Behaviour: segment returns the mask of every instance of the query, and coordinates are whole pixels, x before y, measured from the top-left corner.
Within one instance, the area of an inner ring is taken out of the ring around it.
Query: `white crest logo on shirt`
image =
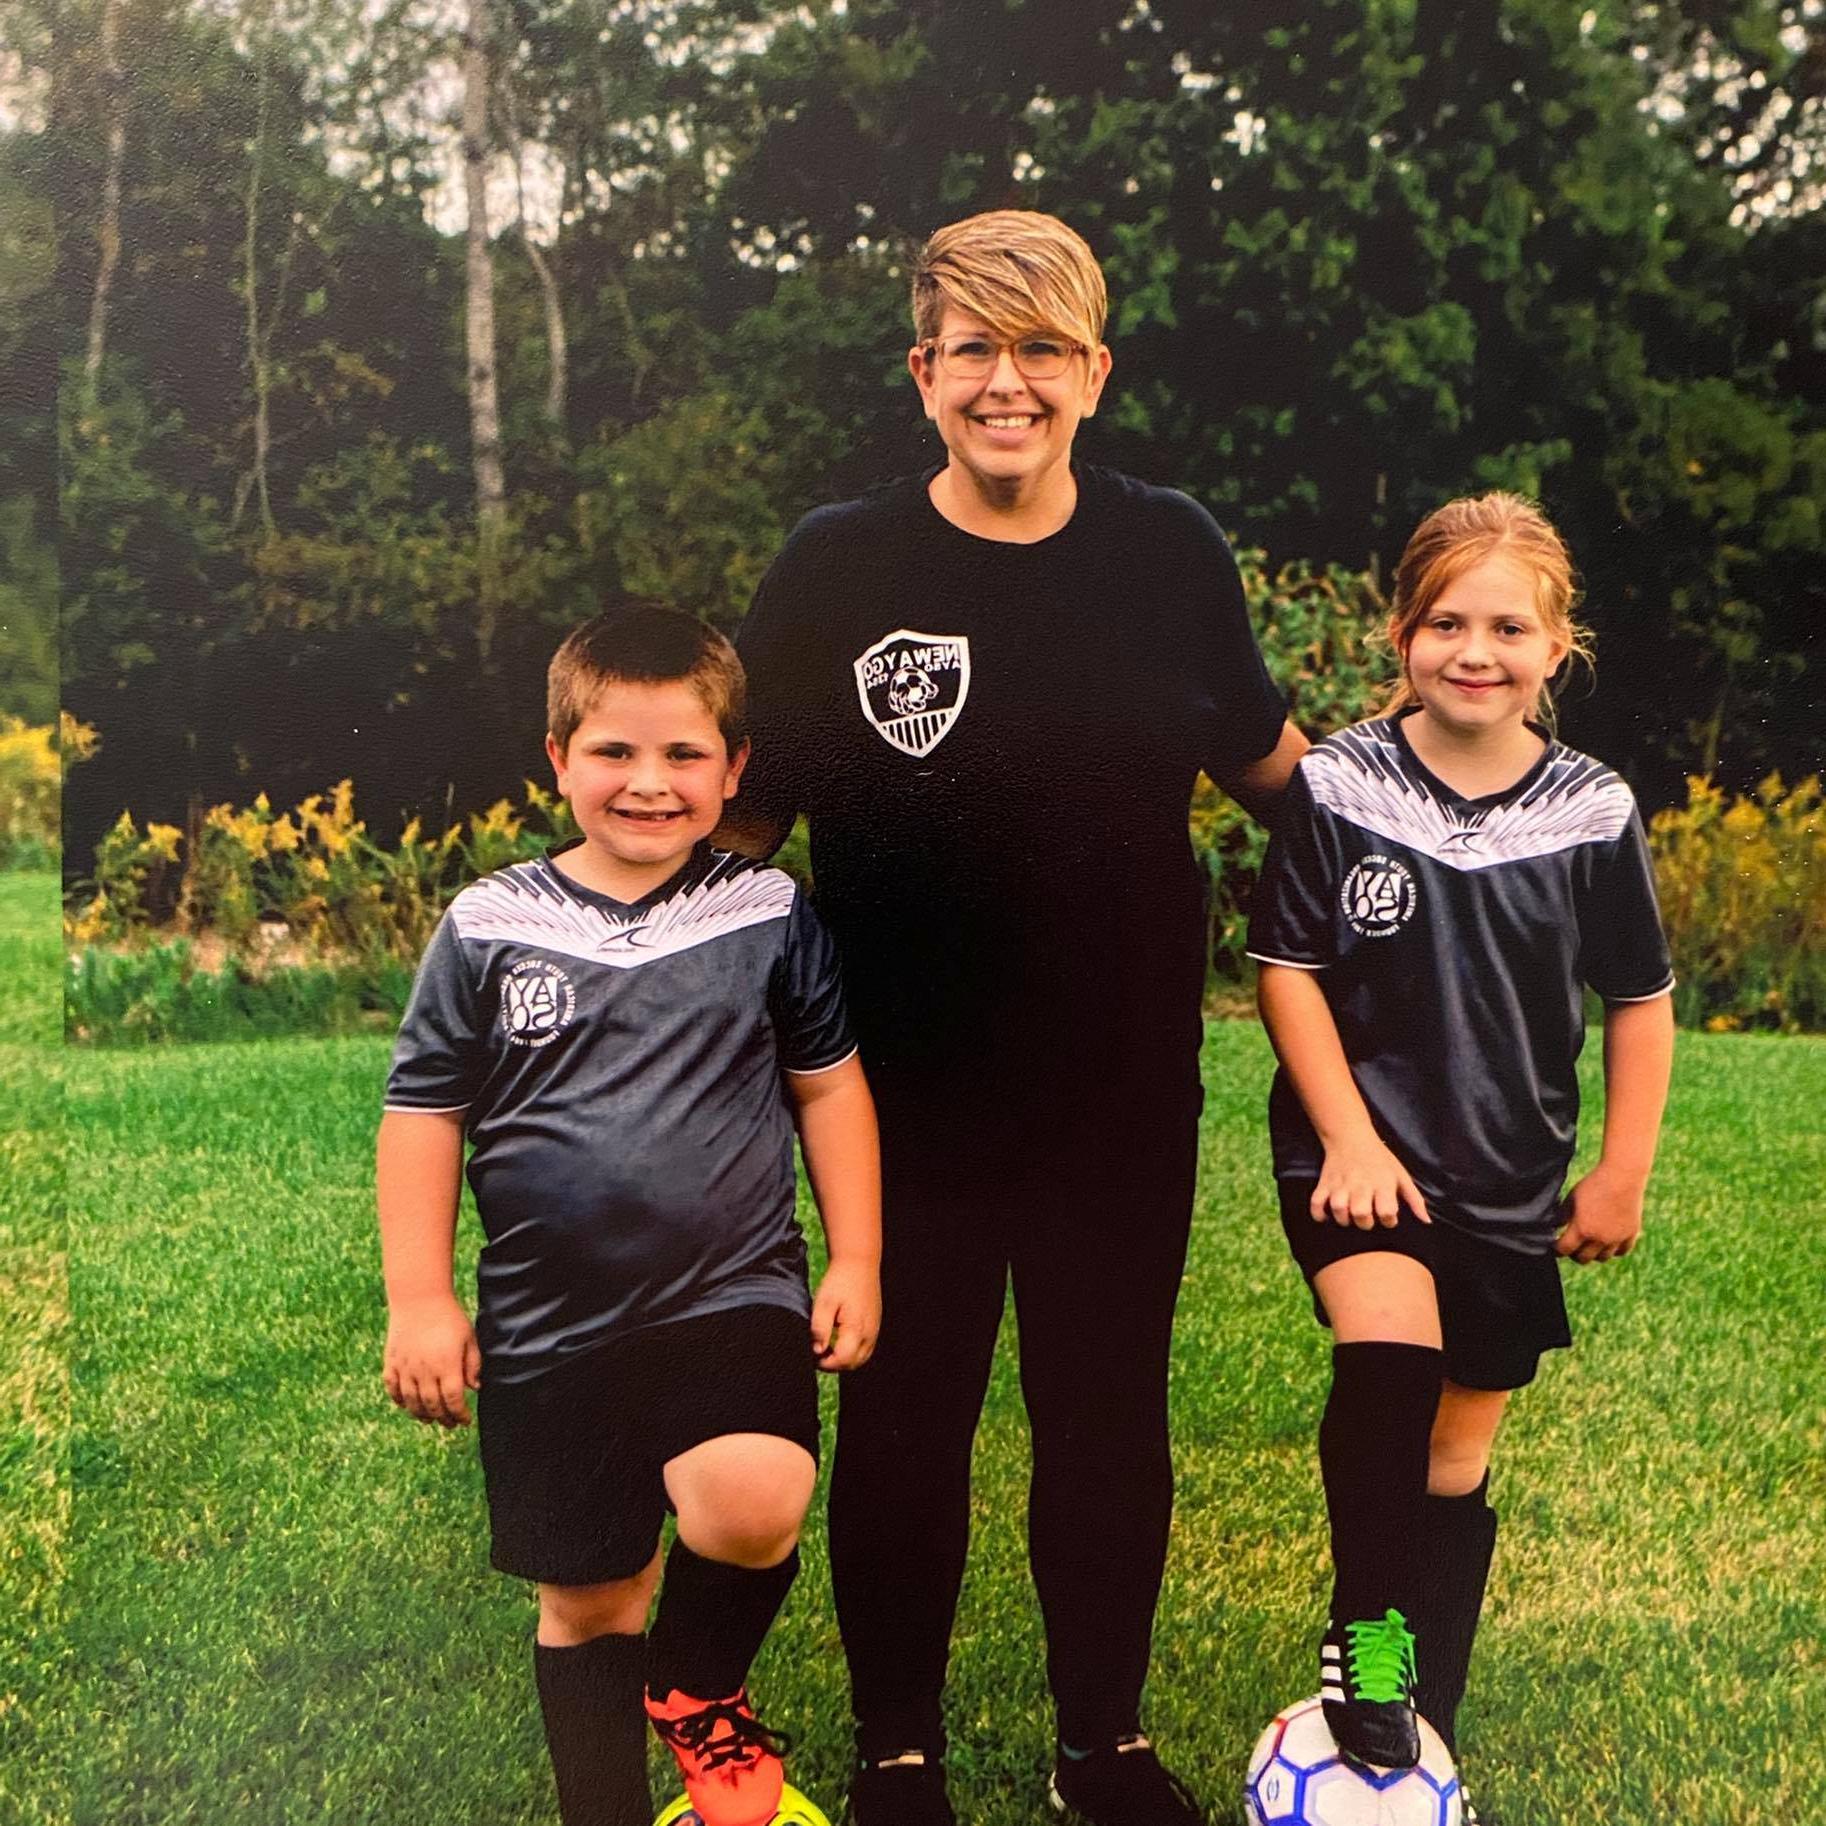
[[[1373,939],[1395,935],[1411,918],[1417,903],[1417,886],[1413,874],[1400,860],[1374,852],[1363,857],[1348,873],[1341,891],[1341,906],[1351,926],[1359,934]]]
[[[907,754],[920,758],[935,748],[953,726],[967,699],[971,673],[968,637],[930,634],[900,628],[873,645],[853,662],[863,714],[885,740]]]
[[[517,963],[501,979],[501,1020],[509,1043],[529,1047],[543,1046],[556,1037],[573,1019],[576,1003],[575,988],[562,968],[545,960],[531,959]]]

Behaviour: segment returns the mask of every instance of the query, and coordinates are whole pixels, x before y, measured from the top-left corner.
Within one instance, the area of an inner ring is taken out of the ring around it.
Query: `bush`
[[[1318,571],[1305,561],[1291,562],[1270,573],[1259,550],[1238,552],[1246,599],[1269,672],[1288,700],[1290,716],[1314,738],[1374,715],[1395,673],[1393,658],[1378,638],[1387,611],[1371,579],[1334,565]],[[1250,899],[1265,857],[1268,835],[1249,815],[1201,775],[1195,790],[1191,818],[1192,845],[1212,880],[1209,945],[1212,975],[1217,983],[1237,986],[1251,980],[1244,949]]]
[[[58,866],[60,855],[61,781],[71,765],[94,752],[96,732],[65,714],[57,731],[48,726],[33,726],[12,715],[0,716],[0,869],[49,869]]]
[[[1676,971],[1675,1008],[1682,1024],[1717,1031],[1758,1028],[1788,1031],[1826,1029],[1826,822],[1820,779],[1812,776],[1789,789],[1773,774],[1751,793],[1730,801],[1708,779],[1689,778],[1687,805],[1658,812],[1651,822],[1649,836]]]
[[[214,972],[199,967],[192,944],[182,939],[123,951],[90,947],[67,960],[65,986],[65,1032],[67,1039],[108,1044],[134,1044],[383,1030],[395,1024],[403,1011],[413,978],[410,964],[395,960],[276,967],[262,972],[238,957]]]
[[[386,959],[415,964],[442,910],[461,885],[507,863],[531,857],[574,831],[566,805],[528,781],[521,808],[506,800],[427,841],[416,818],[391,850],[374,842],[354,812],[353,785],[344,779],[327,794],[314,794],[289,812],[276,814],[264,793],[242,810],[225,803],[204,812],[192,844],[173,826],[149,824],[143,834],[125,812],[97,848],[94,876],[66,920],[68,937],[76,945],[142,943],[150,936],[157,912],[175,903],[177,934],[217,939],[237,958],[270,961],[274,952],[336,962]]]

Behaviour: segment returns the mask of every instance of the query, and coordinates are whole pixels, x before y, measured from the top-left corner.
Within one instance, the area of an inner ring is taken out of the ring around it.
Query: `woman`
[[[1202,768],[1258,813],[1274,799],[1305,746],[1260,662],[1231,553],[1210,515],[1183,495],[1072,461],[1076,426],[1095,411],[1110,370],[1103,277],[1084,241],[1054,217],[1001,210],[942,228],[918,260],[909,369],[948,455],[942,468],[807,516],[764,579],[738,643],[750,673],[754,758],[736,810],[754,847],[776,845],[797,812],[808,815],[820,909],[835,933],[883,1134],[884,1328],[874,1364],[843,1389],[831,1501],[831,1558],[859,1738],[852,1803],[859,1826],[948,1826],[940,1697],[968,1537],[970,1451],[1010,1277],[1034,1456],[1028,1526],[1059,1725],[1052,1799],[1102,1826],[1170,1826],[1199,1814],[1140,1733],[1140,1699],[1173,1502],[1166,1419],[1166,1358],[1193,1197],[1204,954],[1203,883],[1186,836],[1189,794]]]

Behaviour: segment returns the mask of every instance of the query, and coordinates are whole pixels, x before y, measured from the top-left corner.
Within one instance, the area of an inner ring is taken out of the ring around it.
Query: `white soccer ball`
[[[1462,1826],[1461,1789],[1452,1757],[1432,1727],[1420,1719],[1421,1757],[1415,1768],[1379,1774],[1361,1769],[1342,1757],[1325,1722],[1320,1699],[1315,1696],[1284,1708],[1261,1734],[1251,1756],[1244,1788],[1244,1812],[1251,1826]]]

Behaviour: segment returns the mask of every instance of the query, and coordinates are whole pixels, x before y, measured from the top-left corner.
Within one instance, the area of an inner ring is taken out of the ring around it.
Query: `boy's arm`
[[[1378,1135],[1351,1072],[1328,1003],[1312,971],[1262,961],[1259,968],[1258,1001],[1268,1035],[1325,1150],[1322,1171],[1310,1205],[1314,1220],[1331,1219],[1366,1229],[1397,1224],[1402,1202],[1423,1222],[1431,1221],[1422,1195],[1405,1168]]]
[[[416,1418],[448,1426],[467,1425],[471,1418],[465,1390],[480,1387],[480,1354],[471,1323],[453,1289],[454,1244],[463,1151],[462,1112],[414,1112],[395,1109],[383,1113],[377,1146],[377,1192],[384,1278],[390,1314],[382,1374],[389,1397]]]
[[[1563,1207],[1566,1222],[1556,1245],[1558,1253],[1585,1265],[1627,1255],[1639,1239],[1646,1186],[1654,1158],[1671,1073],[1674,1032],[1671,994],[1647,1000],[1607,1005],[1604,1020],[1604,1068],[1606,1099],[1601,1156],[1589,1174],[1575,1184]]]
[[[786,1073],[796,1103],[802,1147],[827,1240],[828,1265],[814,1300],[811,1328],[820,1368],[837,1371],[859,1367],[872,1353],[880,1327],[880,1175],[878,1135],[873,1103],[859,1059],[853,1055],[822,1073]]]

